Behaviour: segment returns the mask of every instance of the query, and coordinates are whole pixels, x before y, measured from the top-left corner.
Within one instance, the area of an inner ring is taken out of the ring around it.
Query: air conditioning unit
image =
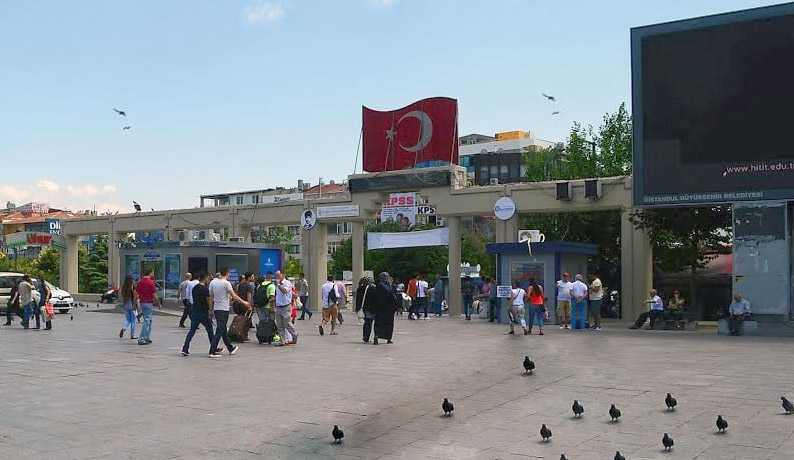
[[[499,179],[497,178],[490,178],[489,183],[489,185],[499,185]]]
[[[244,237],[236,236],[234,237],[229,237],[228,240],[230,242],[242,243],[246,240],[245,239]]]
[[[187,231],[182,230],[177,233],[178,242],[189,240],[189,236]]]
[[[598,200],[602,195],[602,188],[601,183],[599,179],[587,179],[584,181],[585,191],[585,198],[593,200]]]
[[[525,242],[529,240],[530,238],[530,230],[519,230],[518,235],[518,242]]]
[[[573,196],[572,195],[572,183],[565,181],[567,182],[558,182],[556,185],[556,196],[557,200],[568,201],[572,200]]]

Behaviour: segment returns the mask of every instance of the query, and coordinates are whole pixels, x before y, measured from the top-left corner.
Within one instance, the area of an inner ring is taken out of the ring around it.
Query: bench
[[[753,320],[746,320],[741,322],[741,335],[756,335],[758,328],[758,322]],[[718,335],[730,335],[730,333],[727,319],[718,319]]]

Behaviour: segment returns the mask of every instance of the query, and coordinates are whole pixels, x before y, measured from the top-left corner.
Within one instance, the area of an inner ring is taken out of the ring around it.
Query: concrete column
[[[451,216],[446,218],[449,231],[449,243],[448,248],[449,254],[448,258],[449,264],[449,289],[448,304],[450,317],[457,317],[463,312],[461,285],[461,219],[457,216]]]
[[[109,236],[108,247],[108,285],[121,288],[121,262],[119,244],[124,235],[123,233],[112,232]]]
[[[653,286],[652,249],[650,241],[647,235],[644,231],[636,229],[629,219],[631,209],[624,209],[621,213],[621,295],[622,320],[634,320],[640,313],[645,311],[649,307],[644,303],[650,290]]]
[[[71,235],[64,236],[65,248],[61,251],[60,270],[60,286],[74,295],[78,293],[78,240],[77,236]]]
[[[310,231],[302,230],[303,270],[307,276],[307,280],[309,284],[309,308],[315,311],[319,311],[321,303],[321,287],[326,282],[327,276],[327,230],[325,224],[319,223]]]
[[[364,221],[352,221],[352,262],[353,284],[355,287],[363,275],[364,269]]]
[[[513,243],[518,241],[519,221],[519,217],[517,213],[512,218],[506,221],[495,219],[494,223],[495,229],[495,241],[498,243]]]

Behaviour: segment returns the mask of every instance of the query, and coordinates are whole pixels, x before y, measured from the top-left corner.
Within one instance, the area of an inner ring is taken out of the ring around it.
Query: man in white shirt
[[[218,349],[218,345],[221,338],[228,349],[231,356],[238,351],[238,347],[233,345],[228,336],[227,326],[231,301],[236,301],[250,308],[249,302],[241,298],[235,293],[231,284],[228,280],[228,268],[223,268],[220,272],[220,277],[212,280],[209,285],[210,303],[213,307],[214,315],[216,322],[216,330],[211,347],[210,357],[216,358],[221,356],[220,353],[223,349]]]
[[[275,321],[278,332],[283,344],[288,345],[293,345],[297,343],[297,332],[292,325],[290,316],[293,299],[293,285],[280,270],[275,273],[276,284],[275,311]]]
[[[588,286],[583,281],[585,277],[581,274],[577,274],[574,281],[571,285],[570,291],[572,299],[571,329],[584,329],[585,327],[588,293]]]
[[[331,330],[330,335],[336,335],[335,331],[338,314],[338,308],[340,303],[344,297],[344,292],[334,280],[334,276],[328,276],[326,283],[324,283],[321,289],[322,301],[322,320],[318,327],[320,336],[324,335],[324,328],[329,322],[331,325]]]
[[[195,286],[190,284],[192,280],[192,274],[188,272],[184,274],[184,279],[180,284],[178,290],[178,299],[183,303],[183,313],[178,324],[178,328],[185,328],[185,321],[188,317],[191,309],[192,301],[190,300],[192,295],[192,287]]]
[[[424,312],[424,319],[427,320],[428,318],[428,291],[429,287],[428,283],[424,278],[421,274],[417,276],[417,305],[415,309],[418,318],[419,313],[422,308]]]
[[[653,329],[656,320],[663,317],[664,311],[664,305],[663,301],[655,289],[652,289],[649,294],[649,299],[645,301],[649,306],[649,310],[641,314],[637,319],[634,325],[631,326],[631,329],[639,329],[650,317],[650,324],[646,329]]]
[[[510,322],[508,334],[514,335],[514,325],[518,323],[522,326],[525,335],[529,334],[525,316],[524,307],[524,300],[526,296],[526,291],[519,286],[518,282],[514,281],[510,297],[510,311],[509,309]]]
[[[602,283],[598,276],[594,275],[591,282],[589,292],[589,307],[590,317],[592,318],[592,322],[591,326],[593,330],[600,331],[601,329],[601,311],[603,295],[603,288]]]
[[[570,274],[566,272],[562,274],[562,279],[557,282],[557,296],[558,316],[560,327],[560,329],[568,329],[571,310],[571,295],[570,291],[572,283],[570,281]]]

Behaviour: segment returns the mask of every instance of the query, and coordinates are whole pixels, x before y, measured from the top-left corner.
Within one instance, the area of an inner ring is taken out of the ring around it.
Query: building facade
[[[556,145],[552,142],[536,138],[530,131],[511,131],[497,133],[493,136],[478,134],[470,134],[459,138],[460,165],[466,169],[470,182],[474,185],[493,185],[526,181],[526,167],[523,155],[539,149],[549,148]]]

